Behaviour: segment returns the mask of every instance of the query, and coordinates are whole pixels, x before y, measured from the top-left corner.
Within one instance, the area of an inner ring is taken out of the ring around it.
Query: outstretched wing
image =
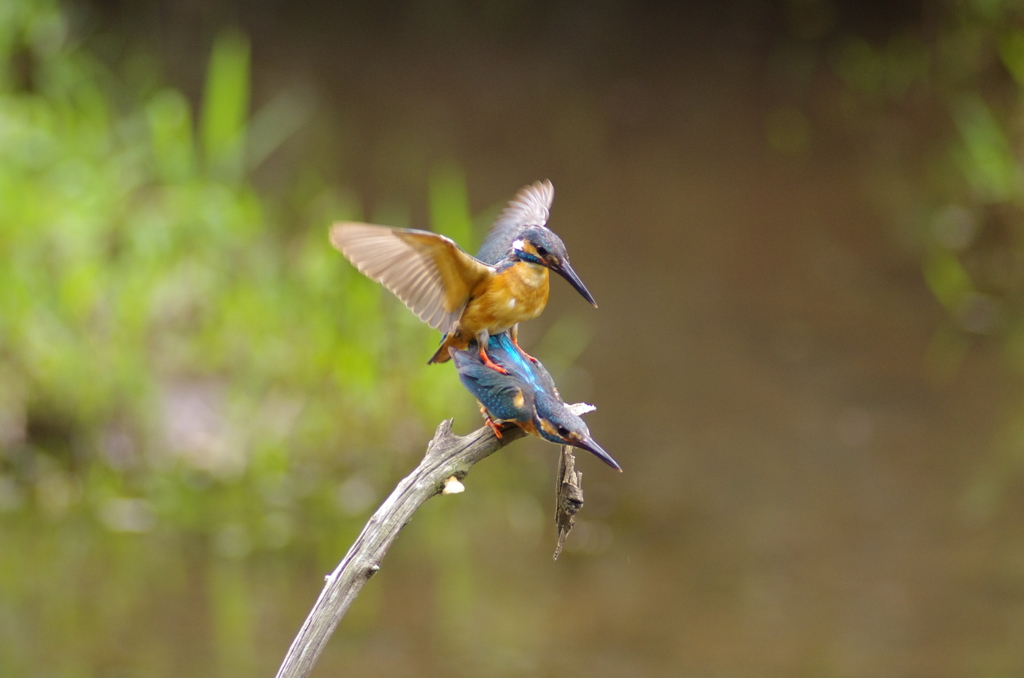
[[[477,255],[479,260],[489,264],[495,264],[506,255],[517,233],[521,228],[532,225],[541,226],[546,224],[554,194],[553,184],[548,180],[536,182],[521,189],[500,214],[491,228]]]
[[[431,232],[408,229],[401,229],[358,223],[336,223],[329,234],[332,245],[346,256],[361,273],[387,287],[427,324],[446,333],[451,331],[461,315],[472,291],[480,281],[493,274],[493,268],[482,263],[464,252],[449,238]]]

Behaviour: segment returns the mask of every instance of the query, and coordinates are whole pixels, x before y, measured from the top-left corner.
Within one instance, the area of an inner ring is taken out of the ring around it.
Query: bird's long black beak
[[[563,259],[557,266],[551,266],[551,269],[558,273],[566,279],[591,305],[597,308],[596,302],[579,277],[573,269],[567,259]]]
[[[616,470],[622,472],[621,466],[602,448],[595,442],[591,436],[585,434],[580,441],[572,443],[573,445],[592,453],[604,462]]]

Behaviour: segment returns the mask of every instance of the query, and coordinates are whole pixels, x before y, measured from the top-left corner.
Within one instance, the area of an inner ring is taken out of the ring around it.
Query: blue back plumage
[[[527,383],[537,390],[549,390],[554,388],[554,383],[550,375],[542,364],[532,362],[512,341],[508,332],[489,337],[488,352],[492,358],[508,371],[510,376]]]
[[[493,418],[501,420],[524,421],[532,416],[533,391],[528,384],[508,375],[503,375],[481,363],[472,350],[455,352],[453,356],[460,380],[463,384],[487,410]]]
[[[591,452],[611,467],[621,471],[619,464],[593,440],[587,426],[580,417],[572,413],[562,400],[549,373],[539,362],[535,363],[515,346],[507,332],[490,337],[487,352],[492,360],[509,373],[503,374],[484,363],[475,344],[462,351],[449,349],[461,381],[483,406],[493,420],[519,423],[528,431],[553,443],[573,445]]]
[[[534,395],[541,381],[531,369],[532,363],[517,350],[506,333],[490,337],[489,351],[491,358],[503,366],[509,373],[503,374],[487,366],[480,360],[475,345],[464,351],[451,351],[460,380],[496,420],[527,421],[532,418]]]
[[[553,380],[541,363],[534,363],[513,343],[509,334],[505,332],[490,337],[487,351],[491,359],[508,371],[507,375],[486,366],[480,361],[475,345],[464,351],[452,351],[460,380],[495,419],[523,421],[532,419],[536,394],[546,394],[560,402]]]

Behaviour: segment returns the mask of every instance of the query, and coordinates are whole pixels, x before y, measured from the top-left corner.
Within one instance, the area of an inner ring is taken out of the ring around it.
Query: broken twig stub
[[[555,521],[558,532],[558,539],[553,558],[557,560],[564,546],[565,540],[574,525],[574,516],[582,508],[584,500],[582,488],[582,471],[575,471],[575,459],[572,446],[564,445],[561,449],[556,488],[556,504]]]

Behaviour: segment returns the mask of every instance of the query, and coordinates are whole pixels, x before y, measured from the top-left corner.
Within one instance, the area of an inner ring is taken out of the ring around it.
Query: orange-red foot
[[[538,360],[529,354],[524,351],[519,345],[515,337],[511,337],[513,342],[518,350],[521,352],[535,364],[538,364]]]
[[[487,416],[485,420],[485,424],[492,429],[497,439],[501,440],[502,438],[501,426],[495,422],[490,416]]]
[[[479,352],[480,357],[483,363],[488,367],[497,371],[502,374],[508,374],[508,371],[490,359],[485,350],[481,349]]]

